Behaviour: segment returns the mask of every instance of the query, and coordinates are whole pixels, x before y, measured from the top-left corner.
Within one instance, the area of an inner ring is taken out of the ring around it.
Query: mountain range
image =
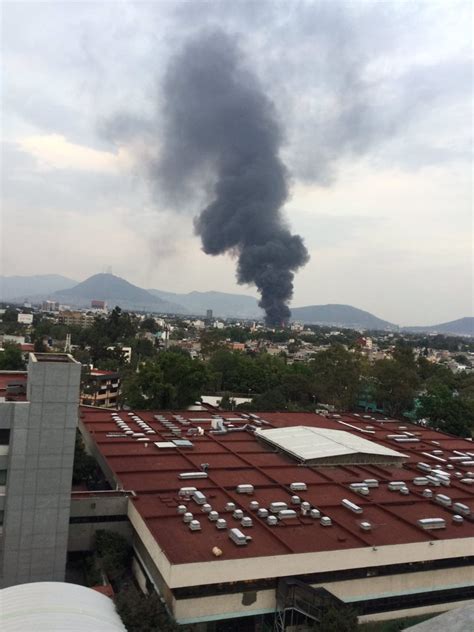
[[[119,305],[123,309],[169,314],[204,316],[210,308],[217,317],[244,319],[262,319],[262,311],[259,307],[257,299],[251,296],[211,291],[205,292],[174,293],[155,289],[146,290],[112,274],[96,274],[79,283],[62,275],[49,275],[0,277],[0,300],[21,303],[26,299],[35,304],[47,299],[78,307],[88,307],[93,299],[105,300],[111,306]],[[398,326],[367,312],[348,305],[333,304],[329,305],[314,305],[292,308],[292,319],[309,324],[317,324],[349,328],[381,330],[397,330]],[[474,336],[474,318],[466,317],[451,322],[422,327],[405,327],[405,331],[415,332],[440,333],[464,336]]]

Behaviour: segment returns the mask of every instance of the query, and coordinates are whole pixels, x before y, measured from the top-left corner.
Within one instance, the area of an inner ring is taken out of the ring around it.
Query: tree
[[[364,366],[360,355],[346,350],[342,345],[333,345],[328,349],[317,354],[309,365],[313,376],[316,394],[318,401],[331,404],[342,410],[350,409],[356,404],[363,378]]]
[[[325,612],[319,625],[314,629],[318,632],[356,632],[358,629],[357,615],[353,609],[347,606],[330,606]]]
[[[171,351],[162,351],[156,358],[145,362],[133,373],[125,378],[123,389],[123,401],[132,408],[153,409],[184,408],[193,403],[201,396],[202,390],[208,381],[208,374],[205,367],[200,361],[191,359],[188,355]]]
[[[88,487],[98,482],[102,477],[97,464],[94,458],[86,452],[82,438],[78,430],[76,434],[72,482],[75,484],[84,484]]]
[[[418,375],[415,357],[411,348],[402,346],[395,348],[392,358],[376,361],[373,366],[372,375],[374,379],[374,389],[376,401],[383,405],[384,410],[390,415],[399,416],[404,412],[413,408],[413,401],[420,382]]]
[[[117,611],[121,618],[128,632],[178,632],[176,631],[189,632],[188,626],[178,626],[171,620],[159,598],[155,591],[147,595],[138,592],[133,586],[127,589],[119,592],[114,599]]]
[[[117,533],[106,530],[97,530],[95,534],[95,549],[105,572],[111,581],[118,581],[125,575],[130,565],[132,557],[132,549],[125,537]]]
[[[416,412],[419,419],[427,419],[430,426],[436,429],[459,436],[466,437],[470,437],[474,426],[474,402],[460,398],[457,394],[455,394],[445,385],[437,384],[419,398],[419,404]]]
[[[4,345],[4,350],[0,352],[0,370],[21,371],[26,369],[25,364],[21,350],[19,346],[15,344],[6,342]]]
[[[142,321],[140,325],[140,329],[154,334],[158,332],[158,327],[157,323],[155,319],[151,317],[147,317]]]

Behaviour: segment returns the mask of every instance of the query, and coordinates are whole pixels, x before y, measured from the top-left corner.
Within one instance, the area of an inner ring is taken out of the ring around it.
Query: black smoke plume
[[[164,82],[164,134],[161,158],[153,169],[153,177],[158,179],[160,186],[172,194],[203,173],[211,174],[213,183],[211,201],[195,219],[195,231],[201,236],[203,249],[207,254],[218,255],[227,252],[237,255],[237,281],[242,284],[255,284],[261,296],[260,305],[264,310],[267,324],[278,325],[290,318],[288,303],[292,296],[294,272],[308,261],[309,256],[300,236],[291,234],[282,217],[281,209],[288,196],[288,174],[279,156],[282,135],[272,103],[263,92],[256,77],[246,68],[239,50],[234,41],[223,32],[206,32],[188,43],[169,65]]]

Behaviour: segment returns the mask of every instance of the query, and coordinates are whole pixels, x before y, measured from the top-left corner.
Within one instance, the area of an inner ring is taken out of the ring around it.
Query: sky
[[[118,1],[3,2],[1,58],[4,77],[1,98],[2,150],[1,154],[0,275],[62,274],[78,280],[109,270],[142,287],[178,292],[215,290],[256,295],[255,287],[236,284],[235,261],[230,255],[206,256],[194,231],[193,219],[212,196],[212,188],[203,184],[174,204],[151,182],[144,165],[163,148],[165,94],[162,83],[171,60],[193,36],[219,29],[235,40],[247,65],[274,106],[284,137],[281,155],[290,176],[290,196],[282,212],[291,231],[302,236],[311,259],[296,275],[292,306],[333,303],[349,304],[401,325],[434,324],[473,314],[472,205],[472,5],[470,1],[334,1],[138,2]]]

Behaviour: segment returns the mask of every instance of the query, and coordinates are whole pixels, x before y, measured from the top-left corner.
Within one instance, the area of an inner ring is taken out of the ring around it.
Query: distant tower
[[[210,320],[209,321],[213,319],[213,310],[211,309],[207,309],[206,314],[206,320]]]
[[[72,349],[71,338],[71,333],[67,333],[66,335],[66,339],[64,348],[64,352],[66,353],[70,353]]]

